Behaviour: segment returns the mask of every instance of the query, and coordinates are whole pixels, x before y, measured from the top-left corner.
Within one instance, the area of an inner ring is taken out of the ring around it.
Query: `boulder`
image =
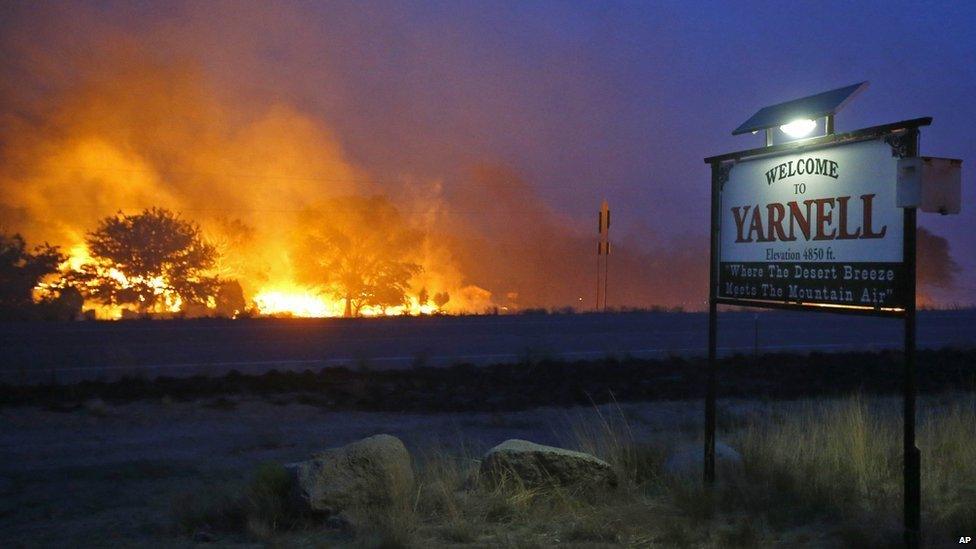
[[[703,443],[688,443],[678,447],[669,457],[665,463],[665,471],[672,475],[702,475],[704,464],[704,454]],[[741,464],[742,458],[738,451],[720,441],[716,441],[715,449],[716,459],[716,466],[737,466]]]
[[[336,515],[350,509],[369,507],[389,507],[401,496],[412,491],[414,480],[410,454],[399,439],[390,435],[380,434],[316,454],[306,461],[285,465],[292,474],[299,497],[311,510]]]
[[[483,479],[496,480],[504,476],[511,476],[530,487],[536,487],[548,485],[559,485],[616,486],[616,476],[608,463],[594,456],[581,452],[537,444],[526,440],[511,439],[505,441],[488,451],[482,461],[480,471]]]

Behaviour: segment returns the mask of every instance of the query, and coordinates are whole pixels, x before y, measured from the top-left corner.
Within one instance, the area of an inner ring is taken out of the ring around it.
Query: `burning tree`
[[[89,298],[109,305],[135,305],[140,312],[156,311],[161,306],[168,310],[178,310],[182,304],[204,304],[214,300],[219,284],[217,277],[208,275],[218,260],[216,248],[205,241],[198,225],[182,219],[176,214],[166,209],[152,208],[135,215],[118,214],[102,220],[96,230],[88,234],[86,242],[93,261],[84,265],[77,276]]]
[[[310,283],[328,285],[335,297],[345,301],[345,316],[358,316],[364,307],[389,308],[407,304],[410,279],[421,271],[421,266],[410,259],[422,243],[422,234],[408,226],[394,205],[382,196],[359,197],[351,196],[329,201],[321,210],[306,212],[304,226],[309,227],[304,243],[303,275]]]
[[[0,318],[25,318],[30,317],[35,304],[34,295],[35,290],[44,279],[56,275],[60,264],[65,261],[65,256],[61,254],[58,247],[45,244],[35,247],[32,251],[28,250],[25,240],[18,233],[11,236],[0,233]]]

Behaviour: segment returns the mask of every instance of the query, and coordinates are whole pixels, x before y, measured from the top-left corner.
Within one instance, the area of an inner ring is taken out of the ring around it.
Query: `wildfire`
[[[312,288],[304,288],[300,286],[284,286],[260,290],[253,299],[255,307],[261,315],[274,316],[288,316],[309,318],[338,317],[343,315],[345,305],[342,300],[331,298]],[[361,316],[429,315],[441,312],[437,306],[429,303],[422,304],[414,297],[410,297],[408,305],[387,308],[365,307],[360,311]]]
[[[441,312],[439,308],[429,303],[421,305],[415,297],[411,296],[407,305],[387,308],[373,307],[364,307],[360,312],[362,316],[390,316],[409,315],[434,314]]]
[[[332,297],[322,289],[287,283],[274,283],[261,288],[256,291],[251,301],[257,313],[263,316],[279,316],[305,318],[341,317],[345,309],[344,301]],[[410,296],[408,305],[387,308],[373,307],[363,307],[360,311],[361,316],[429,315],[443,311],[432,303],[420,303],[416,297]],[[155,288],[161,302],[152,312],[156,314],[176,314],[184,311],[184,304],[179,296],[169,291],[162,279],[149,280],[149,285]],[[71,247],[61,268],[65,272],[80,271],[83,267],[94,263],[85,244],[80,244]],[[85,302],[85,308],[93,311],[98,319],[113,320],[122,318],[128,308],[121,306],[104,304],[89,300]],[[114,268],[100,269],[101,274],[117,281],[124,287],[141,281]],[[38,298],[57,292],[57,287],[45,282],[38,285],[35,293]]]
[[[341,303],[330,301],[311,290],[298,287],[260,290],[254,297],[253,301],[260,314],[273,316],[324,317],[341,316],[343,311]]]
[[[463,270],[456,242],[442,236],[445,199],[438,181],[419,180],[403,173],[402,184],[373,181],[370,172],[348,160],[338,138],[326,123],[285,102],[243,106],[217,99],[204,76],[177,63],[156,63],[154,53],[137,51],[106,59],[62,94],[45,96],[37,117],[14,117],[20,125],[0,124],[5,159],[0,168],[0,207],[6,231],[23,234],[29,242],[57,245],[68,258],[60,271],[87,274],[113,283],[113,290],[139,289],[144,301],[122,305],[105,304],[106,296],[75,286],[86,299],[82,307],[101,319],[119,319],[134,313],[158,316],[235,316],[248,313],[302,317],[334,317],[348,312],[343,292],[371,296],[355,303],[351,314],[362,316],[481,312],[493,305],[491,293],[475,284]],[[205,273],[221,282],[206,304],[172,291],[172,280],[141,280],[131,267],[112,268],[87,248],[88,235],[109,215],[131,215],[158,206],[200,226],[202,237],[218,249],[220,258]],[[342,265],[327,265],[335,259],[352,258],[362,272],[342,272]],[[368,279],[368,288],[339,289],[343,280]],[[60,287],[37,285],[38,298],[52,298]],[[376,266],[384,260],[394,266]]]
[[[160,298],[159,303],[150,311],[156,313],[179,313],[183,308],[184,304],[179,295],[171,291],[160,276],[145,280],[140,277],[132,277],[115,268],[105,268],[96,266],[98,272],[101,276],[115,280],[121,287],[125,288],[144,283],[152,288],[154,294]],[[84,243],[70,247],[66,261],[61,265],[62,272],[81,271],[85,265],[96,265]],[[94,311],[96,318],[103,319],[119,319],[124,315],[125,307],[86,300],[85,307]],[[35,296],[39,298],[57,292],[58,288],[50,283],[42,282],[35,289]]]

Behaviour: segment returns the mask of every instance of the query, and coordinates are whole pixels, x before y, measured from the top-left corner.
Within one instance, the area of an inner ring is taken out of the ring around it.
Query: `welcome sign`
[[[720,229],[717,296],[721,298],[749,301],[768,301],[882,308],[903,308],[905,300],[902,290],[906,273],[903,261],[903,210],[896,205],[897,156],[882,138],[736,161],[719,193]]]
[[[864,83],[761,109],[732,134],[766,132],[766,146],[704,158],[711,169],[708,372],[705,396],[704,482],[711,486],[715,481],[718,375],[718,305],[847,313],[904,319],[903,494],[905,546],[918,548],[921,526],[921,454],[915,442],[916,388],[916,245],[917,209],[907,198],[899,208],[897,188],[922,193],[926,173],[907,170],[931,159],[918,156],[919,128],[931,124],[929,116],[837,134],[833,132],[833,115]],[[773,144],[772,133],[778,125],[782,131],[796,119],[804,120],[825,117],[825,134],[802,141]],[[946,186],[937,175],[926,184]],[[756,316],[755,347],[759,350],[758,320]]]

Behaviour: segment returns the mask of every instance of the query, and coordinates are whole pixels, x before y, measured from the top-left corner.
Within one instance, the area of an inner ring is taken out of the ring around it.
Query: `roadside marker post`
[[[601,208],[598,215],[599,226],[598,231],[599,238],[598,242],[597,281],[595,310],[605,312],[607,307],[608,271],[608,266],[610,251],[609,231],[610,225],[610,212],[608,203],[605,198],[601,204]],[[600,304],[601,290],[601,258],[602,260],[602,291],[603,301],[602,310]]]

